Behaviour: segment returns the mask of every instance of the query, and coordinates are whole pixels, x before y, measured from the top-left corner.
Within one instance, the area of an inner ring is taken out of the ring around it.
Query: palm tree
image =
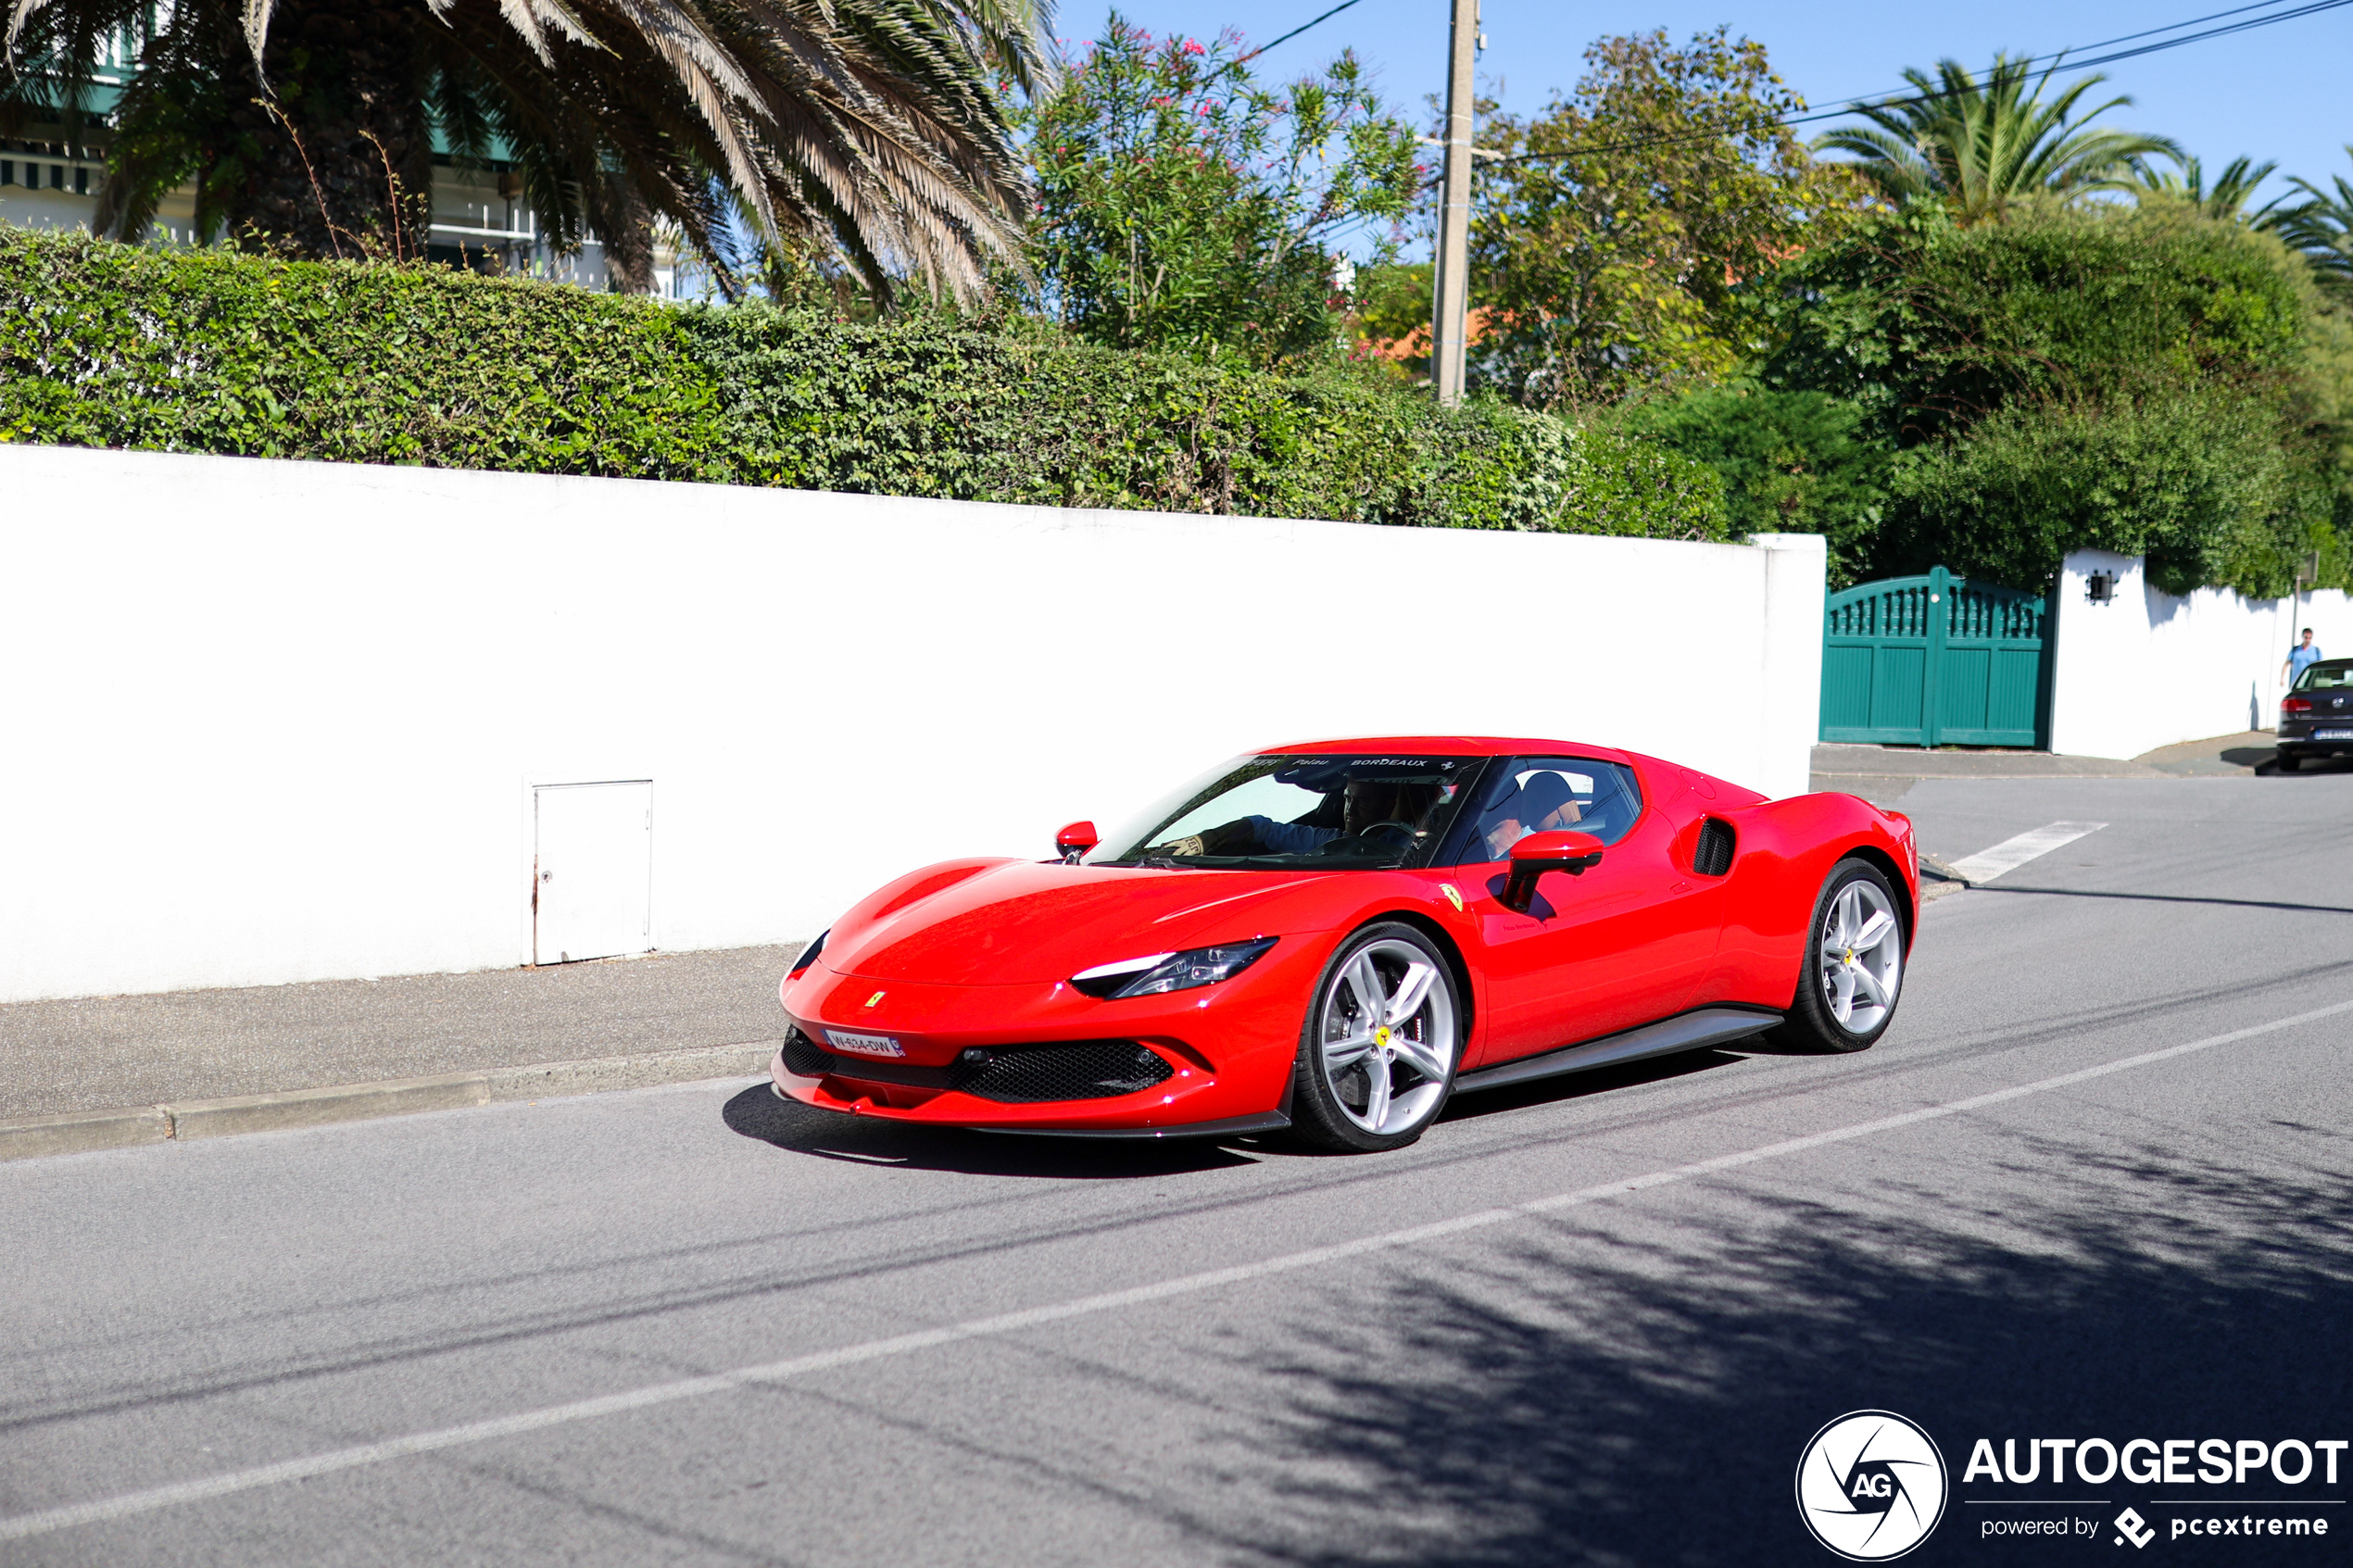
[[[2262,224],[2305,256],[2323,288],[2344,304],[2353,305],[2353,183],[2341,174],[2333,179],[2331,191],[2293,176],[2289,182],[2309,198],[2296,206],[2269,213]],[[2353,144],[2346,149],[2353,155]]]
[[[2144,205],[2151,201],[2169,201],[2189,205],[2210,219],[2260,225],[2283,197],[2249,214],[2246,208],[2259,186],[2278,168],[2275,160],[2254,165],[2250,157],[2242,155],[2224,167],[2209,190],[2205,184],[2201,161],[2193,156],[2172,169],[2162,169],[2147,157],[2134,157],[2119,176],[2105,183],[2108,188],[2129,193]]]
[[[1997,54],[1983,83],[1955,59],[1940,61],[1936,79],[1914,69],[1904,72],[1916,94],[1855,109],[1872,125],[1835,128],[1815,140],[1814,147],[1852,154],[1859,172],[1893,202],[1931,198],[1948,205],[1963,223],[1999,220],[2012,201],[2033,193],[2080,194],[2095,189],[2133,158],[2158,156],[2180,160],[2180,149],[2169,139],[2087,124],[2103,113],[2133,101],[2121,95],[2079,112],[2079,101],[2107,77],[2097,73],[2077,80],[2046,102],[2042,95],[2057,65],[2035,76],[2028,60]]]
[[[78,115],[89,95],[90,62],[112,36],[140,39],[139,65],[116,107],[98,211],[100,231],[130,239],[144,232],[163,194],[194,181],[201,232],[314,258],[372,249],[421,253],[436,129],[461,156],[509,157],[525,197],[560,247],[597,233],[626,285],[650,283],[650,226],[666,219],[733,289],[736,219],[758,240],[835,254],[878,289],[909,276],[963,298],[980,292],[992,258],[1016,257],[1029,184],[991,78],[1035,83],[1051,72],[1043,32],[1050,0],[8,0],[11,73],[0,111]]]

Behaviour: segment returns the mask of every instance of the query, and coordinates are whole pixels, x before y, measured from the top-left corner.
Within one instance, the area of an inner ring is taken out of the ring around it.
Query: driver
[[[1344,790],[1341,829],[1277,821],[1254,814],[1153,848],[1155,852],[1183,858],[1212,854],[1307,854],[1340,838],[1358,835],[1386,824],[1417,834],[1425,819],[1441,797],[1441,786],[1436,783],[1364,779],[1349,781]]]

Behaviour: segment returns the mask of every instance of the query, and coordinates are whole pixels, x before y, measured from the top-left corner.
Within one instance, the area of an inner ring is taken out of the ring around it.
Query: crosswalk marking
[[[2021,834],[1952,864],[1954,870],[1971,884],[1986,883],[2033,859],[2108,825],[2105,822],[2058,822]]]

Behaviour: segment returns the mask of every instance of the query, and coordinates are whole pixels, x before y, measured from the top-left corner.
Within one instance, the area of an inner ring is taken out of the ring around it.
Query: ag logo
[[[1820,1543],[1840,1557],[1857,1562],[1881,1562],[1902,1556],[1924,1540],[1938,1524],[1947,1501],[1947,1474],[1939,1450],[1924,1430],[1904,1417],[1887,1411],[1867,1411],[1842,1415],[1817,1433],[1803,1450],[1796,1476],[1796,1497],[1802,1519]]]

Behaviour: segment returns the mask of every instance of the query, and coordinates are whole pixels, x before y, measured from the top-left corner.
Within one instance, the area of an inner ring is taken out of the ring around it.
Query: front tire
[[[1892,1022],[1901,988],[1905,961],[1904,926],[1895,894],[1880,870],[1862,859],[1845,859],[1833,867],[1818,897],[1809,926],[1793,1008],[1774,1036],[1784,1043],[1836,1053],[1858,1052],[1874,1045]]]
[[[1372,1152],[1402,1147],[1416,1140],[1438,1116],[1451,1093],[1462,1049],[1464,1009],[1451,967],[1430,938],[1411,924],[1385,922],[1361,930],[1342,943],[1326,967],[1312,997],[1297,1058],[1292,1098],[1295,1131],[1309,1141],[1342,1152]]]

